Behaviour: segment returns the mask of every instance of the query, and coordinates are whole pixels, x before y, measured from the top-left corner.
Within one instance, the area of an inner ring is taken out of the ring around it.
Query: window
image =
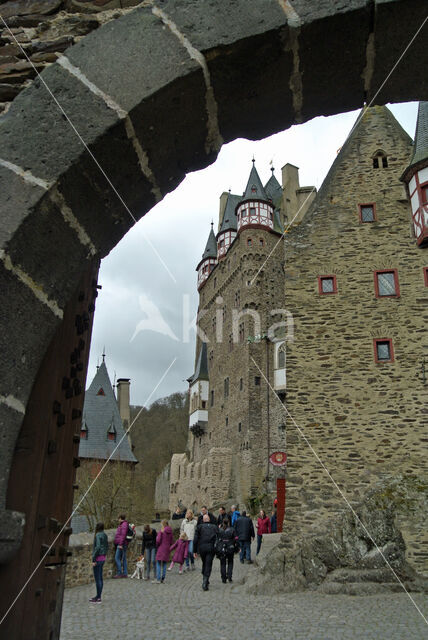
[[[260,238],[259,241],[260,246],[263,247],[264,245],[264,239],[262,238]]]
[[[250,215],[255,216],[256,214],[256,208],[254,207],[250,207],[249,210]]]
[[[249,238],[247,240],[247,245],[248,247],[252,246],[252,240],[253,239]]]
[[[245,208],[243,209],[242,210],[241,214],[242,218],[243,218],[247,216],[247,209]]]
[[[326,276],[319,276],[318,278],[319,294],[324,295],[329,294],[333,294],[337,293],[337,283],[335,275],[330,275]]]
[[[242,428],[242,425],[240,421],[238,424],[238,432],[241,432]]]
[[[255,386],[260,386],[261,380],[262,379],[258,376],[255,376],[254,381]]]
[[[428,183],[421,185],[421,198],[422,204],[428,204]]]
[[[257,188],[256,185],[253,184],[251,187],[251,191],[252,193],[256,193],[257,192]]]
[[[229,394],[229,379],[227,376],[224,381],[224,397],[225,399],[228,398]]]
[[[239,388],[241,392],[243,389],[243,378],[240,378]]]
[[[375,203],[370,203],[366,204],[359,204],[359,218],[361,223],[368,223],[376,221],[376,210]]]
[[[97,396],[105,396],[105,392],[104,392],[103,388],[100,388],[97,393]]]
[[[392,340],[387,338],[385,339],[374,339],[374,348],[375,362],[377,363],[394,362],[394,356]]]
[[[81,427],[80,434],[80,438],[83,439],[88,439],[88,429],[86,425],[86,423],[83,423]]]
[[[214,405],[214,390],[211,390],[210,395],[210,406],[213,407]]]
[[[425,286],[428,286],[428,267],[425,267],[424,270],[424,274]]]
[[[221,239],[219,242],[219,248],[223,248],[224,246],[224,239]]]
[[[245,329],[245,325],[244,323],[240,323],[239,328],[239,342],[243,342],[244,341]]]
[[[284,351],[279,351],[278,356],[278,368],[281,369],[285,368],[285,355]]]
[[[373,164],[373,168],[378,169],[382,164],[382,168],[387,168],[388,166],[388,162],[387,157],[384,151],[380,150],[379,149],[372,157]]]
[[[202,401],[202,409],[206,409],[206,401]]]
[[[398,274],[396,269],[392,270],[386,271],[375,271],[374,274],[375,294],[377,298],[382,297],[398,297],[400,294],[398,279]]]

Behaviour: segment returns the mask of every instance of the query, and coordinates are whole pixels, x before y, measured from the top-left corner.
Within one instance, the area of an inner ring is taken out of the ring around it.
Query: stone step
[[[371,582],[378,583],[389,583],[394,579],[394,575],[389,568],[385,566],[385,567],[377,569],[353,569],[339,568],[327,574],[324,582],[351,583]]]

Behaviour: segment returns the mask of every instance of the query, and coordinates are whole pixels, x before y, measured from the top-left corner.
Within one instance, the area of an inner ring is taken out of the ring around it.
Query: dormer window
[[[421,203],[425,205],[428,204],[428,183],[426,183],[421,186]]]
[[[251,187],[251,193],[257,193],[257,189],[256,185],[253,184]]]
[[[105,396],[105,392],[104,392],[103,388],[100,388],[97,393],[97,396]]]
[[[115,442],[116,440],[117,433],[113,422],[112,422],[108,430],[107,435],[107,440]]]
[[[87,426],[85,422],[83,422],[81,426],[80,433],[80,438],[83,439],[88,439],[88,430]]]

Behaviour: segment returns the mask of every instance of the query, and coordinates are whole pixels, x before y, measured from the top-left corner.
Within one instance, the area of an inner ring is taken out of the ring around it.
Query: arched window
[[[376,169],[381,167],[383,168],[387,168],[388,166],[388,162],[386,153],[382,150],[380,149],[375,152],[372,157],[373,167],[374,168]]]
[[[285,353],[282,349],[278,354],[278,368],[281,369],[285,368]]]

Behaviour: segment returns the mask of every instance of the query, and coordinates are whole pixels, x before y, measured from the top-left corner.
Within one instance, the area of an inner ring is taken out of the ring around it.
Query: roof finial
[[[211,228],[213,229],[214,223],[212,218],[211,224]]]
[[[96,368],[98,372],[98,370],[100,365],[99,364],[99,358],[97,358],[97,363]]]
[[[275,170],[273,164],[273,159],[272,159],[269,164],[272,166],[270,168],[272,173],[273,174]]]
[[[255,158],[253,153],[253,155],[252,162],[254,166],[255,163]]]
[[[105,354],[106,356],[105,351],[105,345],[103,348],[102,359],[103,359],[103,363],[105,363]]]

